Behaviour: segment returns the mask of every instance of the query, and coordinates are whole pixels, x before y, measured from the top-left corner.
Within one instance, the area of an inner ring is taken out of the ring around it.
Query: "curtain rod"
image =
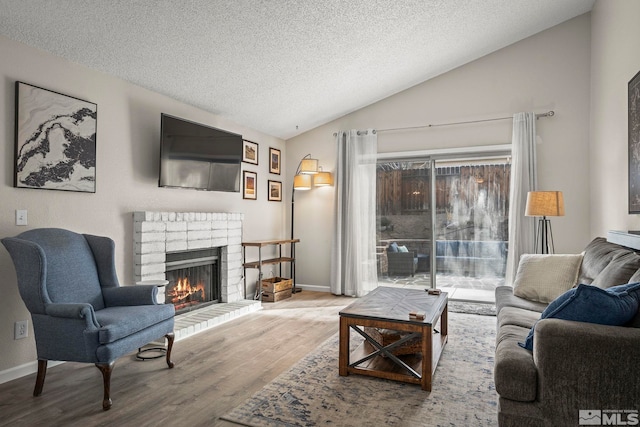
[[[481,123],[485,122],[507,120],[512,120],[514,117],[498,117],[500,118],[495,118],[479,120],[467,121],[456,122],[436,124],[431,124],[419,126],[407,127],[394,128],[382,129],[377,130],[377,132],[387,132],[403,130],[408,130],[437,127],[467,124]],[[555,111],[551,110],[544,113],[536,114],[536,119],[547,117],[551,117],[555,115]],[[332,135],[337,137],[337,132]],[[376,129],[372,132],[376,133]]]

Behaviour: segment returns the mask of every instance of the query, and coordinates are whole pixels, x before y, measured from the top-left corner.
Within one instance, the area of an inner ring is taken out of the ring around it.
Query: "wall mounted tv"
[[[159,187],[167,187],[188,188],[211,191],[239,192],[241,180],[241,166],[243,142],[242,136],[237,134],[174,117],[163,113],[161,117],[161,139]]]

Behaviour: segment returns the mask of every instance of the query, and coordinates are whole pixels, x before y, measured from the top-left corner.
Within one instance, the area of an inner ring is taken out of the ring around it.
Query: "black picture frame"
[[[258,165],[259,146],[258,143],[246,140],[243,140],[243,149],[242,162],[251,164]]]
[[[24,188],[96,193],[96,145],[97,123],[97,104],[22,82],[16,81],[15,167],[14,172],[14,188]]]
[[[257,200],[257,173],[255,172],[245,170],[243,173],[243,199]]]
[[[640,71],[628,82],[628,178],[629,182],[628,189],[628,210],[629,214],[640,214]]]
[[[268,201],[273,201],[282,202],[282,181],[268,180]]]
[[[281,150],[275,148],[269,147],[269,173],[281,175]]]

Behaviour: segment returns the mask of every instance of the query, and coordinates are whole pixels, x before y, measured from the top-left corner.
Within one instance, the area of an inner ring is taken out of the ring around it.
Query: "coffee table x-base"
[[[445,344],[448,338],[448,313],[447,308],[448,294],[430,295],[426,291],[387,287],[379,287],[366,296],[358,300],[340,312],[339,375],[344,376],[351,374],[359,374],[416,384],[420,384],[423,390],[431,391],[433,375]],[[380,344],[362,329],[366,326],[383,329],[389,329],[408,333],[405,337],[386,346]],[[421,338],[421,354],[396,357],[392,350],[418,337]],[[355,331],[366,339],[353,352],[350,348],[350,331]],[[425,312],[425,319],[419,320],[408,317],[410,312]],[[434,330],[439,321],[439,331]]]

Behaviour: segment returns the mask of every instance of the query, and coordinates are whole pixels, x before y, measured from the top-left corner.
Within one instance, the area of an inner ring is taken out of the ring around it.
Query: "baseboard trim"
[[[313,285],[301,284],[296,284],[296,288],[301,288],[299,289],[306,290],[320,292],[330,292],[330,287],[328,286]]]
[[[23,377],[28,375],[37,373],[38,365],[37,361],[33,361],[28,363],[11,368],[0,372],[0,384],[1,384]],[[49,361],[47,366],[48,368],[56,366],[66,362],[60,361]]]

